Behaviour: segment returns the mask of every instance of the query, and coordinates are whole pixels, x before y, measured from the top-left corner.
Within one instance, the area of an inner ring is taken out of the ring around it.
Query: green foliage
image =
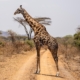
[[[80,48],[80,32],[76,32],[78,33],[74,34],[74,44],[78,47]]]
[[[74,39],[76,40],[80,40],[80,32],[79,32],[75,34],[74,35]]]
[[[64,36],[65,39],[69,39],[73,37],[72,35],[68,35]]]
[[[0,41],[0,46],[4,46],[4,43]]]
[[[74,41],[73,36],[71,35],[65,35],[67,36],[63,37],[65,42],[65,44],[71,44],[72,45]]]
[[[34,43],[33,40],[25,40],[26,45],[27,43],[32,49],[34,47]]]
[[[69,45],[73,45],[74,39],[72,35],[67,35],[61,38],[57,38],[58,43],[63,44],[65,46]]]

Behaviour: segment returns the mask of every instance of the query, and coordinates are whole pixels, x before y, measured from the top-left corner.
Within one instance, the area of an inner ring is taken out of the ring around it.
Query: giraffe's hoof
[[[40,73],[40,72],[39,70],[34,73],[38,74]]]
[[[59,72],[57,72],[56,74],[57,78],[59,76]]]

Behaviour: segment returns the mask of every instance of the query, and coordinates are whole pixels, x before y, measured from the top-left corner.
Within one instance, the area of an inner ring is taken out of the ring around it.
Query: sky
[[[23,5],[23,9],[24,7],[28,13],[33,17],[50,17],[52,22],[50,26],[45,26],[50,35],[54,36],[55,37],[62,37],[68,35],[74,35],[76,33],[76,29],[80,24],[80,0],[0,0],[0,30],[5,31],[12,30],[17,33],[20,34],[26,34],[24,28],[25,27],[19,26],[19,23],[15,22],[13,19],[13,17],[22,17],[22,15],[20,14],[15,16],[14,13],[17,8],[19,8],[20,5]],[[30,28],[27,26],[26,26],[26,27]]]

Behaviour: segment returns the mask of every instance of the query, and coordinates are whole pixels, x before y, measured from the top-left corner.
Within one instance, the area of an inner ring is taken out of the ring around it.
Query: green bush
[[[73,45],[74,39],[72,35],[67,35],[63,37],[58,40],[58,42],[64,45],[64,46]]]
[[[80,48],[80,32],[76,32],[78,33],[74,34],[74,44],[78,47]]]
[[[4,43],[2,42],[0,42],[0,46],[4,46]]]
[[[34,43],[33,40],[26,40],[25,43],[28,44],[32,49],[34,47]]]

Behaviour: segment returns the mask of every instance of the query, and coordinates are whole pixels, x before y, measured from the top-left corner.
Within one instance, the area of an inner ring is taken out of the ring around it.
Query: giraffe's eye
[[[20,9],[18,7],[17,12],[20,12]]]
[[[18,11],[20,12],[19,8]]]

